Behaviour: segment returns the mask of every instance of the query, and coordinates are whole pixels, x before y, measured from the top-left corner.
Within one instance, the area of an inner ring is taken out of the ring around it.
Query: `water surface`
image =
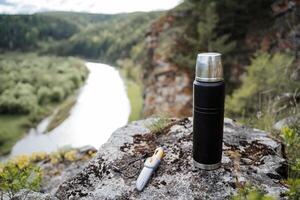
[[[80,89],[77,101],[70,113],[70,116],[59,126],[47,134],[45,131],[51,118],[52,117],[45,118],[36,128],[32,128],[26,136],[15,144],[12,150],[12,155],[13,155],[43,151],[48,152],[54,151],[64,146],[80,147],[87,145],[91,145],[98,148],[107,141],[113,131],[126,124],[130,113],[130,106],[123,80],[122,80],[118,71],[112,67],[107,65],[96,63],[87,62],[86,65],[90,72],[85,85]]]

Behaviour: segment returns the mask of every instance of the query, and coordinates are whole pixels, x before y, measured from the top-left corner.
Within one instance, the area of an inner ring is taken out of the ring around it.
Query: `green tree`
[[[228,53],[233,50],[235,46],[235,42],[229,41],[229,34],[217,35],[216,28],[219,22],[219,18],[218,14],[216,10],[217,2],[210,0],[205,0],[197,1],[189,0],[184,3],[185,5],[179,8],[178,8],[177,12],[183,13],[183,17],[179,17],[176,23],[180,24],[173,29],[168,34],[173,36],[169,38],[170,42],[173,45],[169,48],[170,50],[170,59],[180,66],[194,68],[195,56],[200,52],[221,52],[226,55]]]
[[[293,92],[300,84],[290,79],[290,73],[289,68],[293,61],[293,57],[285,54],[278,53],[273,55],[273,56],[266,53],[258,53],[252,61],[250,66],[248,67],[248,71],[247,75],[243,81],[242,86],[233,93],[233,95],[229,96],[226,101],[226,109],[227,113],[231,116],[238,116],[256,114],[257,111],[261,111],[263,106],[267,103],[272,103],[275,99],[275,97],[285,92]]]

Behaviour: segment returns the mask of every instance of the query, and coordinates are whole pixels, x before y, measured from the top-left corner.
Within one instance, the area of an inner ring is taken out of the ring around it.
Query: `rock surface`
[[[160,64],[157,64],[158,67],[154,68],[150,73],[148,78],[144,82],[145,86],[146,85],[144,93],[144,101],[143,116],[151,116],[156,113],[162,113],[167,114],[178,117],[191,116],[192,98],[192,82],[188,72],[180,70],[175,66],[173,66],[169,63],[161,61]]]
[[[193,78],[190,71],[185,69],[181,68],[164,57],[158,49],[163,39],[160,34],[169,30],[173,25],[175,17],[170,14],[167,16],[163,16],[157,21],[152,24],[145,40],[148,66],[144,67],[143,81],[144,89],[144,97],[143,116],[148,117],[157,114],[166,114],[175,117],[185,117],[191,115],[192,101],[192,86]]]
[[[283,129],[281,128],[292,126],[300,122],[300,114],[292,116],[291,116],[283,119],[275,123],[273,127],[276,130],[280,131]]]
[[[192,123],[190,118],[180,119],[172,119],[167,127],[160,134],[152,134],[145,126],[145,124],[153,123],[156,119],[150,119],[134,122],[119,129],[113,133],[108,142],[101,147],[96,156],[80,173],[61,184],[55,195],[59,199],[173,199],[229,199],[231,195],[235,193],[239,185],[249,182],[276,197],[281,196],[287,189],[279,180],[286,177],[286,162],[281,153],[282,147],[280,143],[270,138],[267,133],[260,130],[247,128],[225,118],[224,137],[222,168],[214,171],[206,171],[198,170],[193,167],[191,154],[192,152]],[[135,189],[136,180],[146,156],[150,156],[159,145],[163,145],[167,150],[166,156],[158,169],[142,193]]]
[[[3,200],[59,200],[55,197],[50,195],[51,194],[46,194],[32,191],[26,190],[22,190],[15,194],[13,198],[9,198],[8,196],[4,194]]]
[[[93,154],[97,152],[97,150],[93,147],[89,146],[85,146],[80,148],[75,149],[76,151],[76,157],[77,158],[72,161],[63,161],[56,163],[47,162],[43,161],[43,162],[39,164],[43,172],[43,176],[41,188],[42,191],[53,195],[56,191],[61,183],[65,181],[70,177],[72,177],[79,173],[88,163],[88,162],[91,158],[91,154]]]

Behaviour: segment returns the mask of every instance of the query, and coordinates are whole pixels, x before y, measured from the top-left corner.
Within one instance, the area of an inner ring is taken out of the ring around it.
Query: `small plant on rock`
[[[16,158],[0,166],[0,196],[1,200],[6,196],[10,199],[14,199],[16,193],[22,189],[26,189],[34,191],[39,191],[42,177],[42,173],[40,168],[32,164],[29,157],[24,155]]]
[[[231,200],[274,200],[274,198],[270,196],[265,194],[265,192],[255,187],[250,184],[246,184],[245,186],[239,189],[237,194],[231,198],[233,199]]]
[[[146,124],[146,126],[150,131],[151,133],[156,134],[162,133],[163,131],[168,125],[170,121],[167,117],[160,117],[156,119],[151,123],[150,124]]]
[[[299,126],[295,126],[293,127],[286,127],[282,129],[282,134],[283,141],[286,147],[286,151],[289,164],[287,185],[288,183],[289,187],[288,197],[293,200],[300,199],[300,141],[299,130]]]

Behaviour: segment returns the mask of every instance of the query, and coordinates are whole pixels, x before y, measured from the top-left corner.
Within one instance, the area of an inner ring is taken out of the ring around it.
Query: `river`
[[[124,83],[118,71],[114,68],[104,64],[87,62],[86,65],[90,72],[85,84],[80,90],[77,101],[73,108],[71,109],[69,117],[60,125],[48,133],[45,131],[50,121],[51,117],[45,118],[36,128],[32,128],[27,135],[16,143],[12,150],[11,154],[12,156],[20,154],[29,154],[33,152],[50,152],[55,151],[65,146],[79,147],[87,145],[91,145],[98,149],[103,144],[107,141],[113,131],[127,123],[130,112],[130,106]]]

